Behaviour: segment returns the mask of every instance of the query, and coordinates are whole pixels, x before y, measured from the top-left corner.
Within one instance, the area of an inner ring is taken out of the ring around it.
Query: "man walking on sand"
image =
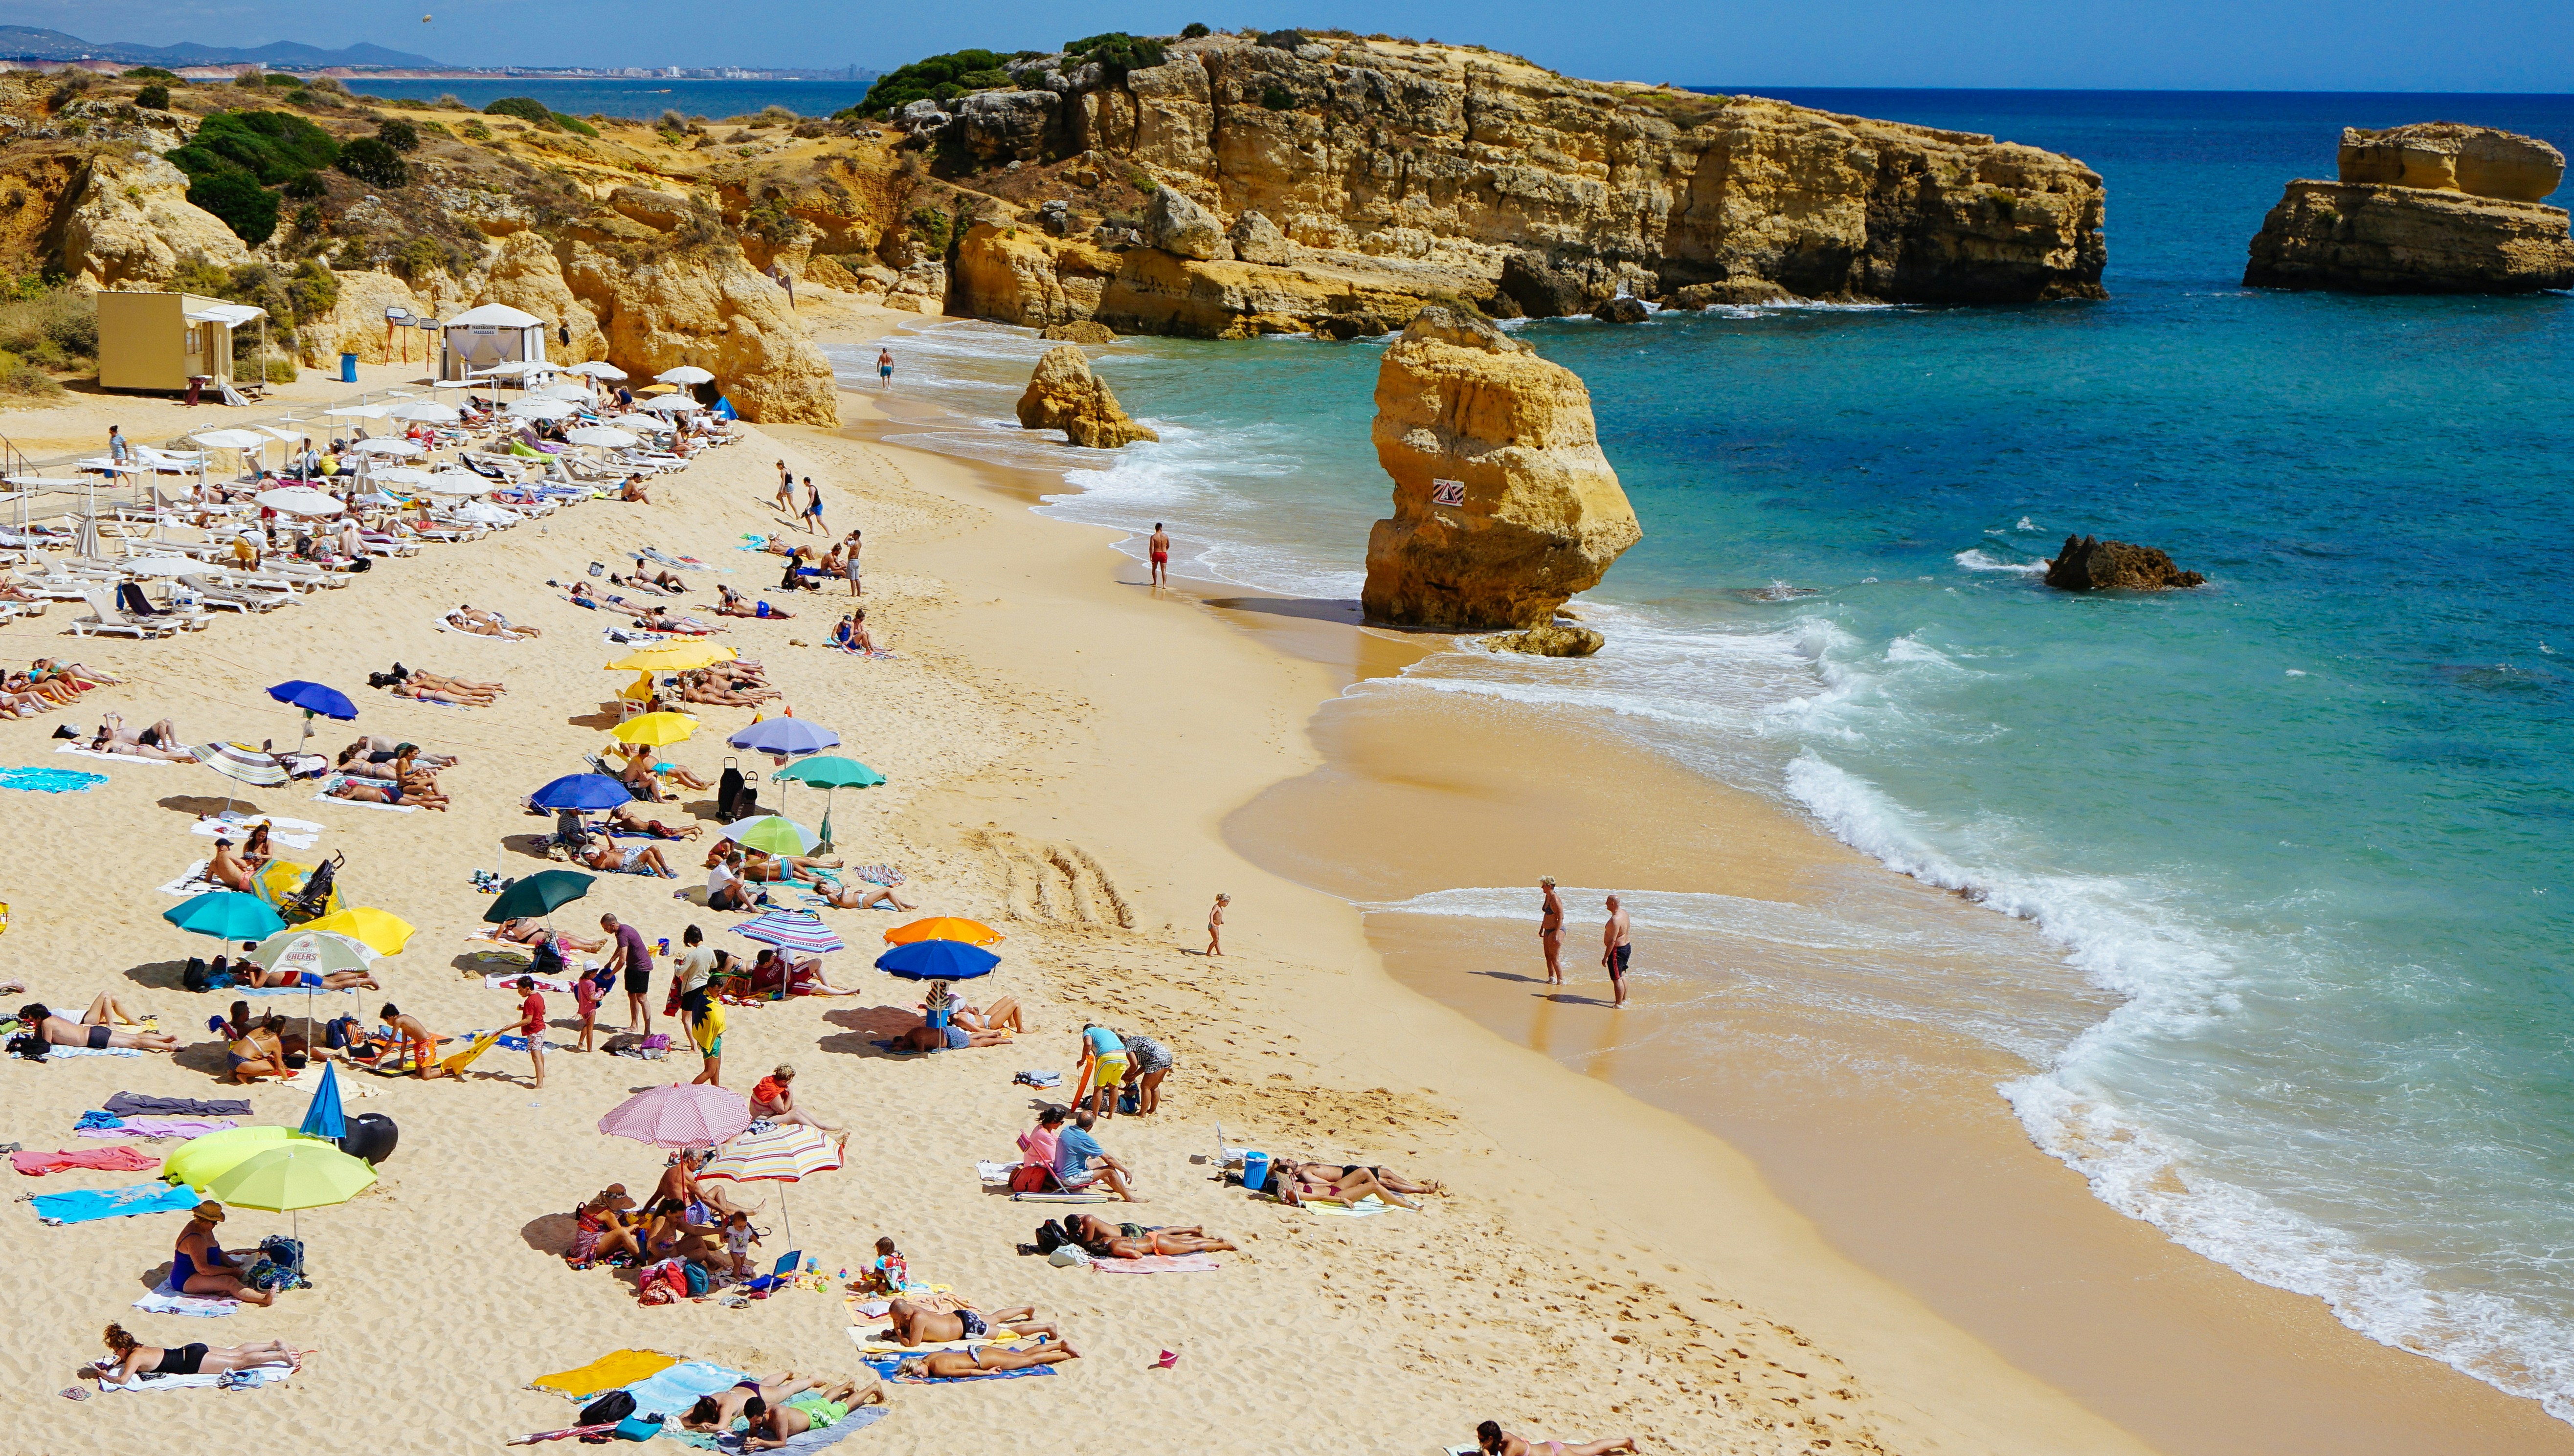
[[[1615,1007],[1623,1008],[1627,998],[1625,980],[1632,954],[1630,918],[1617,895],[1606,897],[1605,905],[1609,913],[1604,926],[1604,954],[1602,962],[1612,981]]]
[[[777,506],[780,512],[791,517],[796,514],[794,487],[796,478],[781,458],[775,462],[780,475],[776,495]]]
[[[1565,916],[1557,891],[1555,879],[1550,876],[1541,878],[1542,906],[1540,933],[1543,954],[1547,970],[1547,984],[1559,986],[1564,983],[1560,961]]]
[[[1167,565],[1171,543],[1162,523],[1157,521],[1149,541],[1151,585],[1155,587],[1167,587]]]

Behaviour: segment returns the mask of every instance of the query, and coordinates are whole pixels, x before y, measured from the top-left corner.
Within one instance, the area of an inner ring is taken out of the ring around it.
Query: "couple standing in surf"
[[[1630,918],[1619,896],[1612,894],[1604,901],[1608,914],[1603,931],[1604,953],[1600,961],[1609,976],[1613,990],[1615,1008],[1623,1008],[1627,999],[1625,981],[1632,957]],[[1547,985],[1563,985],[1564,981],[1560,960],[1566,917],[1553,876],[1541,878],[1542,906],[1540,936],[1547,969]]]

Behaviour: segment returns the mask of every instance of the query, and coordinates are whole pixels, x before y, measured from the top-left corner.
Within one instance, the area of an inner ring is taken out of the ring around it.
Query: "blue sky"
[[[219,0],[184,5],[133,0],[9,0],[0,21],[61,29],[95,41],[347,44],[364,40],[464,64],[713,64],[887,67],[925,54],[962,47],[1045,48],[1104,29],[1167,33],[1192,20],[1224,28],[1302,24],[1482,43],[1585,77],[1716,85],[2475,91],[2563,91],[2574,74],[2574,7],[2565,0],[2233,0],[2144,4],[2098,0],[1804,0],[1804,4],[1651,4],[1622,0],[1561,4],[1307,0],[1279,9],[1176,0],[1101,7],[991,0],[975,5],[885,6],[838,0],[772,0],[750,7],[687,0],[419,0],[420,12],[334,0]]]

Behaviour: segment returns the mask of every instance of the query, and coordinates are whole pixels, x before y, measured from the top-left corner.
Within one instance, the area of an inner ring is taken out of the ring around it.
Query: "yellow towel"
[[[439,1065],[451,1075],[458,1074],[498,1042],[503,1033],[496,1031],[486,1034],[475,1041],[464,1051],[446,1059]]]
[[[542,1376],[530,1382],[531,1387],[577,1397],[625,1386],[646,1378],[680,1362],[672,1356],[640,1349],[625,1349],[602,1357],[585,1366],[573,1370]]]

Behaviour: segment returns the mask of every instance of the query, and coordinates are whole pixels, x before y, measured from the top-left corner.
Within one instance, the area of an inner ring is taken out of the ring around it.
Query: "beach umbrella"
[[[292,899],[304,889],[316,866],[274,858],[251,875],[250,892],[278,909],[282,915]],[[340,891],[334,886],[321,909],[325,914],[340,909]]]
[[[303,516],[325,517],[342,513],[345,507],[340,500],[320,490],[307,486],[288,486],[260,492],[256,497],[259,504],[282,513]]]
[[[164,913],[164,919],[180,929],[229,942],[259,942],[286,928],[283,920],[269,903],[254,894],[230,891],[219,891],[193,897]]]
[[[98,526],[93,497],[92,510],[83,516],[75,538],[75,553],[84,558],[94,560],[103,558],[104,548]]]
[[[905,980],[939,982],[974,979],[990,973],[999,963],[998,957],[973,945],[942,939],[931,939],[898,946],[876,958],[876,968]]]
[[[677,413],[693,411],[703,407],[697,401],[683,394],[674,393],[656,397],[644,402],[642,407],[654,412]]]
[[[659,672],[684,671],[706,666],[714,662],[732,660],[735,654],[730,648],[702,641],[678,641],[647,647],[606,665],[606,670]]]
[[[584,385],[563,382],[549,385],[530,391],[531,397],[571,401],[588,401],[593,397],[591,389]]]
[[[317,715],[345,721],[353,719],[358,713],[353,703],[343,694],[322,684],[301,680],[292,680],[272,686],[268,691],[272,699],[302,709],[303,737],[299,744],[299,752],[312,736],[314,719]]]
[[[326,1061],[321,1085],[314,1093],[298,1131],[304,1137],[329,1140],[335,1143],[347,1134],[347,1124],[334,1065]]]
[[[247,429],[226,427],[201,431],[188,436],[200,444],[214,448],[235,449],[254,449],[263,447],[269,441],[263,434]]]
[[[760,850],[773,855],[800,855],[809,853],[818,841],[818,836],[782,816],[764,815],[738,821],[727,826],[719,837],[732,840],[746,848]]]
[[[352,938],[328,932],[315,932],[306,927],[291,927],[268,937],[244,957],[267,971],[294,971],[308,995],[307,1018],[309,1032],[313,1017],[313,1000],[320,978],[336,971],[370,970],[377,956],[372,948]]]
[[[390,412],[388,406],[361,404],[337,406],[324,410],[326,416],[340,418],[385,418]]]
[[[516,523],[521,519],[518,515],[489,501],[473,500],[455,510],[454,514],[457,519],[478,523],[504,525]]]
[[[464,497],[484,494],[496,487],[496,482],[468,472],[441,471],[434,474],[426,483],[425,487],[430,494],[443,497]]]
[[[307,438],[309,432],[284,429],[269,425],[254,426],[261,431],[287,443],[301,443]]]
[[[886,931],[882,937],[888,944],[905,945],[935,940],[954,942],[973,947],[987,947],[1005,940],[1003,934],[974,921],[951,917],[931,917]]]
[[[213,1179],[251,1157],[282,1142],[295,1134],[284,1126],[257,1124],[220,1129],[185,1141],[165,1160],[162,1177],[174,1184],[186,1184],[202,1192]]]
[[[750,1107],[740,1093],[709,1085],[675,1084],[644,1090],[615,1107],[598,1121],[599,1132],[666,1148],[695,1148],[716,1146],[745,1132],[751,1120]]]
[[[364,906],[347,908],[305,923],[300,929],[311,932],[325,932],[359,942],[380,956],[400,955],[415,932],[414,927],[391,913],[377,908]]]
[[[562,419],[580,411],[575,406],[563,400],[538,397],[524,397],[513,401],[504,407],[507,413],[519,418]]]
[[[591,811],[612,809],[633,800],[633,795],[615,778],[595,772],[569,775],[550,782],[531,794],[529,803],[540,809]]]
[[[612,731],[612,737],[622,742],[659,747],[683,741],[692,735],[698,725],[696,718],[684,713],[664,711],[644,714],[626,721]]]
[[[372,455],[398,457],[423,455],[428,451],[418,442],[398,437],[386,436],[370,438],[359,442],[351,447],[355,452]]]
[[[623,380],[630,376],[627,372],[605,362],[590,362],[569,366],[565,372],[610,380]]]
[[[776,911],[763,914],[733,928],[735,934],[786,951],[809,955],[831,954],[847,949],[840,937],[810,912]]]
[[[287,769],[271,754],[229,743],[212,743],[193,747],[192,752],[200,765],[239,782],[265,787],[287,784],[291,777]],[[232,801],[228,789],[225,812],[228,816],[232,810]]]
[[[623,447],[641,443],[642,437],[628,430],[606,425],[587,425],[568,430],[565,437],[571,443],[588,446]]]
[[[166,578],[206,571],[207,565],[184,557],[169,555],[153,555],[130,560],[120,563],[126,573],[135,577]]]
[[[663,371],[655,375],[655,379],[659,382],[682,386],[710,382],[714,376],[707,370],[699,366],[683,364]]]
[[[560,906],[580,900],[587,895],[596,877],[567,870],[548,870],[517,880],[499,895],[483,917],[484,922],[497,924],[508,920],[533,916],[548,916]]]
[[[735,749],[768,753],[783,757],[800,757],[838,746],[841,740],[835,732],[792,717],[780,717],[756,722],[736,732],[726,740]]]
[[[701,1178],[718,1178],[737,1182],[768,1181],[784,1184],[843,1166],[839,1141],[815,1126],[790,1123],[776,1125],[765,1131],[744,1133],[723,1144],[697,1174]],[[790,1218],[782,1185],[779,1198],[781,1220],[789,1248],[793,1247]]]
[[[372,471],[372,478],[381,484],[393,484],[411,486],[427,485],[440,478],[432,472],[409,466],[388,466]]]
[[[775,772],[771,777],[777,781],[798,782],[825,790],[826,806],[819,828],[819,845],[827,851],[833,840],[831,825],[831,793],[840,787],[862,788],[881,785],[886,781],[880,773],[855,760],[833,755],[822,755],[803,759]]]
[[[211,1180],[204,1190],[209,1198],[232,1205],[299,1215],[301,1208],[339,1205],[377,1180],[375,1168],[326,1141],[293,1136],[261,1150]],[[293,1221],[294,1236],[300,1237],[300,1220]]]
[[[461,420],[461,412],[457,407],[435,399],[415,399],[394,407],[390,412],[390,417],[402,420],[433,423],[455,423]]]

